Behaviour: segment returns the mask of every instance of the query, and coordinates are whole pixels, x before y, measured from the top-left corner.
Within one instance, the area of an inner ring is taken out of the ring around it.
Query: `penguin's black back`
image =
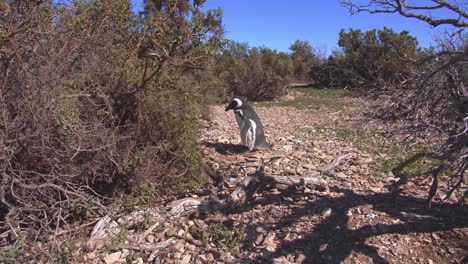
[[[249,105],[244,102],[243,101],[243,105],[239,108],[235,110],[235,117],[239,127],[241,136],[241,140],[244,141],[244,136],[248,130],[251,126],[249,119],[255,122],[257,126],[255,132],[255,142],[254,149],[269,149],[270,145],[266,141],[264,133],[264,129],[260,119],[255,110]]]

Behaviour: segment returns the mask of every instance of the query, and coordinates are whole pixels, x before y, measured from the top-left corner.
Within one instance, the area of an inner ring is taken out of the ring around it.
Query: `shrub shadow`
[[[283,218],[274,229],[278,230],[291,227],[305,216],[318,215],[326,208],[332,208],[331,214],[319,223],[315,225],[312,232],[301,234],[303,238],[285,241],[282,237],[278,237],[280,243],[275,252],[265,256],[258,256],[253,263],[273,263],[275,258],[300,251],[305,257],[304,263],[342,263],[353,251],[362,253],[372,259],[374,263],[390,263],[386,258],[379,253],[376,247],[366,244],[366,239],[385,234],[396,234],[423,233],[441,231],[446,231],[456,228],[468,227],[468,215],[465,208],[459,205],[440,203],[434,203],[432,210],[424,209],[425,199],[403,195],[399,192],[380,193],[367,195],[357,194],[351,190],[342,188],[331,188],[331,192],[342,194],[338,197],[331,197],[327,195],[317,195],[313,198],[309,195],[312,200],[303,206],[293,209],[290,215]],[[383,212],[397,220],[395,224],[378,223],[374,225],[368,224],[355,228],[349,228],[349,209],[363,205],[371,205],[374,211]],[[273,204],[281,200],[282,193],[273,195],[267,195],[260,203],[264,205],[269,201]]]
[[[236,154],[240,154],[244,153],[248,151],[248,148],[242,145],[238,144],[225,143],[221,143],[217,142],[218,143],[207,142],[203,142],[204,147],[213,148],[218,153],[223,155]]]

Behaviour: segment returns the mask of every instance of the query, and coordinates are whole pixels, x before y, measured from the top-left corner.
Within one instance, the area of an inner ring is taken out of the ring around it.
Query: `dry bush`
[[[387,97],[386,103],[376,110],[375,116],[386,120],[391,119],[407,120],[407,129],[414,136],[434,135],[438,138],[442,137],[445,141],[435,151],[418,153],[404,162],[394,169],[394,173],[402,177],[404,182],[406,177],[402,172],[403,168],[421,159],[433,159],[438,161],[425,174],[433,177],[433,182],[427,203],[428,207],[438,188],[438,179],[442,174],[451,176],[446,199],[462,184],[468,168],[468,116],[468,92],[466,84],[468,80],[466,72],[468,72],[468,46],[465,44],[456,50],[444,50],[429,56],[422,61],[412,80],[413,85],[395,87],[394,94]],[[461,203],[466,198],[467,190],[461,198]]]
[[[116,70],[125,58],[118,56],[113,47],[113,36],[106,21],[113,15],[86,5],[65,9],[45,3],[19,1],[10,5],[6,11],[4,44],[2,50],[2,122],[2,140],[4,152],[2,156],[2,202],[8,209],[5,221],[13,232],[21,229],[19,223],[33,223],[40,226],[39,232],[67,223],[82,217],[89,217],[100,210],[100,204],[88,195],[94,192],[107,193],[116,176],[116,144],[121,140],[115,133],[110,90],[115,84]]]
[[[193,118],[197,115],[200,102],[195,95],[200,88],[187,72],[185,65],[192,65],[209,54],[205,50],[215,49],[221,32],[220,19],[218,12],[201,13],[199,2],[183,1],[156,1],[161,10],[148,12],[144,20],[139,20],[131,13],[128,0],[70,1],[31,1],[4,1],[1,6],[0,31],[0,111],[0,169],[1,175],[0,196],[2,219],[5,227],[10,230],[10,239],[15,240],[27,228],[36,229],[36,235],[68,228],[104,213],[108,204],[116,193],[132,191],[136,194],[156,192],[152,196],[163,194],[161,190],[173,193],[201,182],[204,176],[201,152],[196,142],[198,128]],[[155,188],[139,189],[146,182]],[[155,29],[168,28],[165,32]]]
[[[407,178],[402,172],[403,168],[421,159],[431,159],[437,161],[423,174],[433,179],[426,204],[429,208],[439,186],[439,178],[443,175],[450,176],[448,183],[448,188],[445,199],[449,198],[455,190],[461,186],[467,175],[468,163],[468,92],[467,88],[468,74],[468,39],[465,31],[468,24],[468,15],[463,5],[456,1],[422,1],[414,5],[402,0],[371,0],[364,4],[359,1],[347,0],[340,2],[353,14],[362,12],[375,13],[397,13],[404,17],[416,18],[433,26],[445,25],[448,29],[448,34],[443,38],[437,50],[430,51],[420,59],[411,61],[411,67],[403,80],[398,83],[385,82],[387,90],[387,101],[376,115],[386,119],[393,119],[397,118],[406,121],[407,127],[413,136],[426,135],[437,135],[439,140],[443,138],[443,143],[435,150],[431,152],[421,152],[406,160],[392,171],[401,178],[403,183]],[[466,189],[460,198],[460,203],[464,203],[468,193]],[[446,12],[436,13],[441,10]]]

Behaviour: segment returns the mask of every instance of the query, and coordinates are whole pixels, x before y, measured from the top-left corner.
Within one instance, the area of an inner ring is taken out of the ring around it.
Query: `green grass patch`
[[[245,232],[244,228],[240,228],[228,227],[219,222],[215,222],[210,224],[206,230],[202,232],[201,237],[202,242],[206,245],[212,243],[217,247],[223,249],[231,250],[231,251],[235,249],[244,238],[244,232]]]
[[[0,248],[0,262],[3,263],[16,263],[17,257],[18,259],[19,252],[17,248],[12,246],[10,246],[6,247]]]
[[[425,152],[428,150],[425,150],[420,147],[410,148],[406,148],[403,146],[394,145],[387,148],[375,148],[374,151],[378,151],[386,155],[385,158],[378,158],[376,161],[376,171],[383,173],[387,173],[391,171],[404,161],[416,154],[420,152]],[[440,165],[440,161],[426,157],[425,159],[424,157],[409,164],[402,169],[401,173],[405,175],[409,178],[427,174],[431,170],[439,165]]]
[[[319,89],[310,87],[312,88],[293,88],[292,90],[303,94],[291,100],[279,102],[262,102],[256,103],[256,106],[270,107],[274,106],[291,107],[299,109],[304,109],[319,110],[323,109],[330,110],[341,110],[347,107],[356,106],[352,102],[345,100],[347,94],[347,91],[340,89]]]
[[[337,127],[315,127],[313,133],[315,136],[326,139],[335,139],[341,141],[351,142],[360,147],[360,149],[377,156],[373,164],[373,167],[376,172],[376,175],[385,176],[405,160],[420,152],[430,152],[432,147],[422,143],[414,144],[414,142],[407,142],[403,143],[398,141],[389,139],[385,141],[374,134],[362,131],[358,131],[347,128]],[[409,178],[426,174],[429,171],[434,167],[439,165],[439,161],[428,158],[422,158],[406,166],[401,172]]]

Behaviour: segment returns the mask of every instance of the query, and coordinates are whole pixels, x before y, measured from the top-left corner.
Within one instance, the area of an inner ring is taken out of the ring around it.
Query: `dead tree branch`
[[[264,166],[262,163],[257,169],[256,173],[245,178],[245,179],[238,183],[237,187],[232,191],[226,199],[222,199],[212,198],[207,201],[202,201],[191,198],[186,198],[172,202],[170,205],[170,215],[176,217],[183,215],[189,215],[197,213],[207,214],[216,211],[220,211],[233,212],[241,210],[248,202],[252,201],[255,193],[261,188],[268,185],[277,184],[284,184],[294,186],[316,185],[325,190],[328,190],[328,185],[326,181],[320,177],[320,171],[306,177],[290,176],[264,175]],[[348,157],[348,155],[344,155],[339,157],[332,163],[324,167],[323,171],[328,173],[344,159]]]
[[[385,13],[397,13],[405,17],[418,19],[427,23],[435,27],[442,25],[450,25],[456,27],[463,28],[468,27],[468,13],[456,4],[448,1],[436,0],[428,1],[428,5],[423,5],[413,6],[408,4],[407,1],[401,0],[373,0],[369,1],[365,4],[359,4],[360,1],[352,0],[343,0],[339,3],[348,9],[351,15],[365,12],[372,14]],[[443,10],[441,9],[449,10],[459,15],[459,18],[435,18],[429,14],[426,14],[425,11],[438,10]],[[435,2],[437,5],[431,5],[430,2]]]

